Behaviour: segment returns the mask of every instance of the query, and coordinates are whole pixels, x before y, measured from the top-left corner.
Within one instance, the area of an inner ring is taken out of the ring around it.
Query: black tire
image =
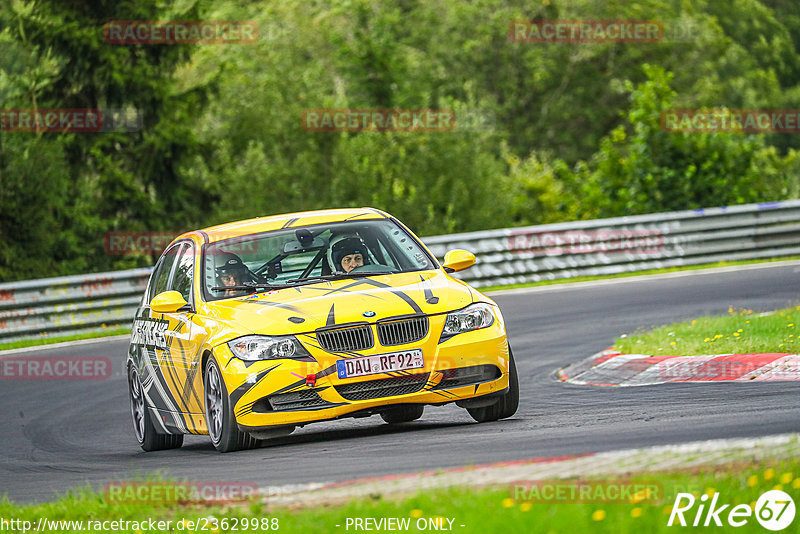
[[[389,424],[395,424],[409,422],[419,419],[423,415],[424,409],[424,405],[406,405],[392,408],[380,413],[382,419]]]
[[[494,421],[507,418],[512,416],[516,413],[519,403],[519,390],[518,377],[513,355],[509,349],[509,388],[508,392],[499,398],[498,402],[489,406],[477,408],[467,408],[467,411],[474,420],[480,423]]]
[[[164,434],[158,432],[152,420],[152,416],[147,406],[139,376],[134,366],[130,365],[128,371],[129,397],[135,434],[141,448],[146,452],[178,448],[182,446],[184,438],[183,434]]]
[[[205,416],[210,438],[215,448],[222,453],[255,448],[261,445],[261,440],[254,438],[249,434],[239,430],[230,404],[230,400],[219,366],[213,356],[208,359],[205,370],[204,379]]]

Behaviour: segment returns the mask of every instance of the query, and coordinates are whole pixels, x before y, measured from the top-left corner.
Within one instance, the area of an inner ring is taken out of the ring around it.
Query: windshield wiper
[[[285,282],[294,282],[323,281],[338,280],[350,278],[364,277],[394,274],[396,273],[385,271],[377,271],[375,272],[340,273],[335,274],[314,276],[305,277],[286,280]]]
[[[243,285],[227,286],[218,286],[210,288],[212,291],[216,291],[233,290],[238,291],[247,290],[251,292],[256,291],[259,289],[285,289],[294,286],[283,284],[241,284]]]
[[[303,277],[291,279],[286,280],[285,282],[290,283],[306,282],[323,281],[333,280],[336,279],[333,275],[322,275],[316,276]]]

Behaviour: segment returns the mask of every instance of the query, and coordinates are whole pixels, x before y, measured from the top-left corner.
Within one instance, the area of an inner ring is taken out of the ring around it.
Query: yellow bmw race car
[[[182,234],[167,247],[155,266],[133,323],[127,366],[131,409],[137,441],[145,451],[181,447],[184,434],[208,434],[219,452],[255,447],[269,437],[282,436],[310,422],[378,414],[389,424],[409,422],[422,417],[424,405],[458,404],[480,423],[510,417],[517,411],[519,395],[517,372],[508,343],[503,317],[494,301],[449,274],[472,266],[476,256],[464,250],[449,251],[442,266],[411,231],[389,214],[372,208],[304,212],[245,220]]]

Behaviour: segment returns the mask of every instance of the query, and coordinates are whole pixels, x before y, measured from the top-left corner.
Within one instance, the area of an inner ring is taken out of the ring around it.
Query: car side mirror
[[[455,250],[448,251],[445,256],[443,266],[447,272],[455,272],[464,270],[475,264],[476,258],[474,254],[468,251],[459,249],[453,249]]]
[[[171,290],[160,293],[154,297],[150,303],[151,310],[158,313],[173,313],[188,305],[187,301],[184,298],[178,291]]]

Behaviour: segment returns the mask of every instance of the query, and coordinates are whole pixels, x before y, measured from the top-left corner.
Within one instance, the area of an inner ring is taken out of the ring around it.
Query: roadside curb
[[[627,354],[608,348],[581,361],[558,370],[556,376],[560,381],[577,385],[612,386],[639,386],[681,382],[800,381],[800,354],[778,353],[757,353],[691,356]]]

